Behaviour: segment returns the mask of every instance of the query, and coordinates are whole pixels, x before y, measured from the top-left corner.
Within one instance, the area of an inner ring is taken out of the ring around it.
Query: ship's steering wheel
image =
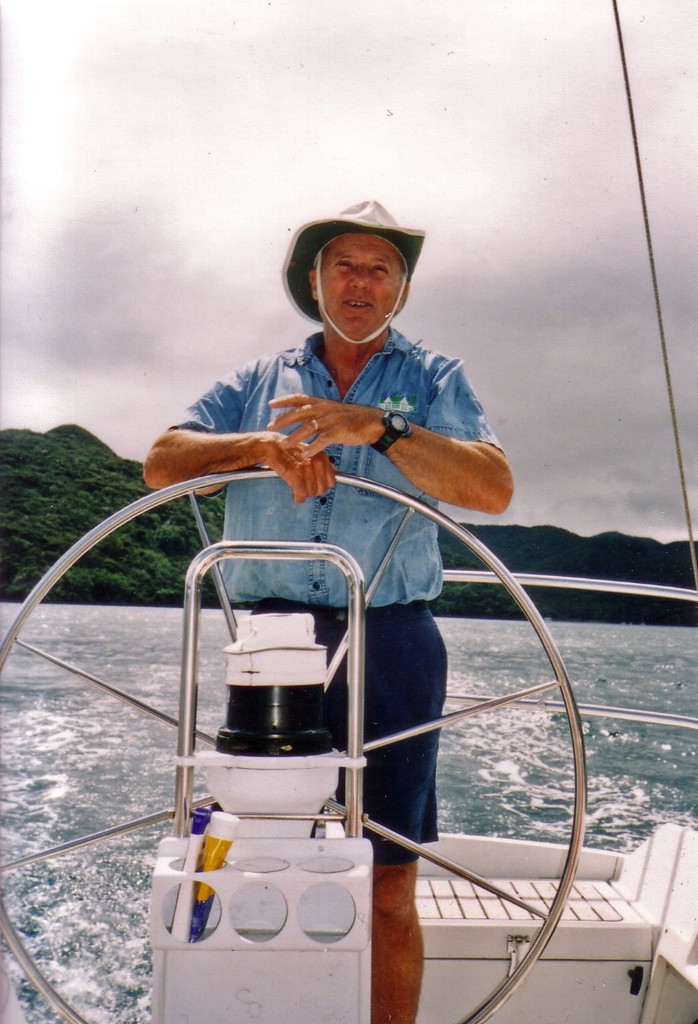
[[[543,647],[554,674],[553,682],[520,690],[480,703],[440,720],[434,727],[443,726],[455,719],[489,711],[498,706],[509,706],[547,690],[559,689],[564,704],[572,749],[574,773],[574,807],[565,863],[555,897],[546,913],[537,908],[523,904],[542,924],[525,955],[506,979],[478,1006],[462,1019],[461,1024],[482,1024],[492,1018],[528,974],[544,950],[561,917],[565,902],[571,890],[583,840],[586,779],[582,728],[572,689],[561,657],[544,621],[530,598],[500,561],[473,535],[442,513],[412,497],[362,478],[339,476],[336,484],[341,487],[357,487],[389,498],[405,506],[407,517],[417,513],[430,519],[476,556],[500,582],[522,611]],[[236,480],[264,479],[274,475],[269,471],[245,471],[202,478],[169,487],[134,502],[89,532],[63,555],[43,577],[28,596],[7,633],[0,648],[0,672],[15,645],[19,644],[44,658],[51,656],[22,644],[20,636],[32,614],[63,576],[88,552],[121,527],[143,514],[174,500],[195,495],[197,491],[234,484]],[[72,1024],[89,1024],[55,989],[32,957],[3,907],[1,912],[0,925],[6,942],[30,981],[62,1019]],[[122,832],[117,828],[79,837],[58,849],[46,850],[3,867],[3,871],[42,861],[61,853],[75,850],[96,842],[105,842],[113,836],[168,820],[172,812],[165,811],[142,818],[138,823],[129,822]],[[489,882],[442,858],[433,849],[419,848],[422,856],[520,906],[521,902]],[[168,716],[113,688],[113,695],[170,725],[176,725]],[[95,679],[75,666],[64,666],[79,678],[94,683]]]

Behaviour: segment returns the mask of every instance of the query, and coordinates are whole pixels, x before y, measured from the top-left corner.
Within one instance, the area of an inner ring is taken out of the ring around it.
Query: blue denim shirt
[[[348,550],[359,562],[369,585],[404,514],[404,506],[360,488],[339,485],[322,496],[295,505],[289,487],[278,478],[232,484],[228,489],[224,536],[244,540],[276,540],[328,542]],[[403,412],[412,423],[457,439],[498,443],[464,373],[461,361],[415,346],[391,327],[384,349],[371,358],[343,401]],[[322,342],[321,332],[307,339],[304,346],[263,357],[220,381],[189,410],[179,427],[221,433],[265,430],[272,415],[269,400],[298,392],[341,401],[335,383],[317,354]],[[325,562],[259,562],[227,560],[223,568],[232,600],[247,601],[273,596],[315,605],[339,607],[347,604],[346,584],[339,570]],[[435,524],[416,514],[410,521],[372,603],[376,606],[435,598],[441,588],[441,564]],[[326,451],[340,473],[365,477],[416,496],[436,507],[437,502],[414,486],[389,459],[369,446],[331,445]]]

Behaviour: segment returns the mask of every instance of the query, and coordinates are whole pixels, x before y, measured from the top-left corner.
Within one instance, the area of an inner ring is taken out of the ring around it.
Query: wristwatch
[[[384,414],[383,421],[385,432],[371,447],[381,453],[385,452],[398,440],[411,434],[411,427],[409,422],[401,413],[388,411]]]

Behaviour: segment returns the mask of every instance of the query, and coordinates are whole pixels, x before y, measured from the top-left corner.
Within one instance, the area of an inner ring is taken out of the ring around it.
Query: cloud
[[[556,0],[531,0],[523,10],[500,0],[405,5],[399,20],[391,7],[358,2],[275,4],[223,0],[45,4],[5,5],[6,93],[4,279],[3,424],[44,429],[66,421],[78,421],[126,456],[142,457],[151,439],[219,376],[262,351],[291,345],[313,329],[289,307],[279,281],[286,248],[297,225],[366,198],[378,198],[402,221],[427,228],[427,241],[408,306],[396,324],[413,339],[462,357],[517,472],[517,496],[504,521],[550,522],[588,533],[614,528],[681,537],[680,503],[637,185],[612,17],[593,4],[561,9]],[[697,150],[692,0],[677,0],[661,16],[637,0],[625,0],[623,11],[677,402],[685,437],[698,437],[695,350],[695,217],[689,210]],[[696,444],[685,444],[689,483],[697,479]]]

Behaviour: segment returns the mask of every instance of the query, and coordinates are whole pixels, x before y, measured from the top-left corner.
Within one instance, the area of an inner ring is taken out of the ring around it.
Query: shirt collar
[[[307,338],[302,346],[281,353],[281,358],[290,366],[295,365],[307,365],[315,359],[319,358],[318,353],[321,347],[323,339],[323,332],[317,332]],[[411,343],[399,332],[390,326],[388,337],[384,347],[378,355],[387,355],[396,349],[406,351],[413,347]]]

